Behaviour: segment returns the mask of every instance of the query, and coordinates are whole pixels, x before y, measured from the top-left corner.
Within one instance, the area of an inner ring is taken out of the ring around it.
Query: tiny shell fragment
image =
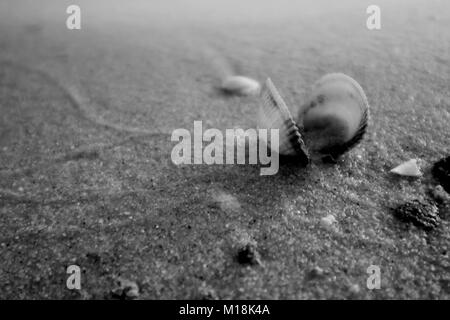
[[[392,169],[390,172],[403,176],[418,177],[422,176],[422,173],[417,163],[417,159],[412,159],[408,161],[407,161]]]

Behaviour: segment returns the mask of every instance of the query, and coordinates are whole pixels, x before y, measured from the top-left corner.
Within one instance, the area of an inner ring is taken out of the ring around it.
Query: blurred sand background
[[[174,298],[260,298],[283,299],[345,298],[369,299],[392,298],[450,298],[449,221],[445,216],[439,230],[430,233],[398,223],[389,209],[409,199],[424,199],[433,182],[428,171],[433,162],[449,153],[450,129],[450,2],[446,1],[208,1],[0,1],[0,298],[108,298],[118,276],[138,283],[141,298],[155,299]],[[193,120],[203,120],[204,126],[217,128],[254,127],[258,99],[222,95],[217,89],[224,74],[242,74],[262,81],[269,75],[281,91],[292,111],[303,102],[313,82],[328,72],[343,72],[355,78],[364,88],[371,105],[371,121],[366,140],[335,166],[313,164],[308,170],[284,166],[276,176],[260,178],[257,166],[174,166],[170,159],[170,133],[177,128],[193,129]],[[393,177],[388,170],[409,158],[422,158],[425,176],[416,180]],[[257,249],[262,265],[244,266],[234,259],[238,249],[249,242]],[[83,271],[81,292],[65,289],[67,265],[78,264]],[[76,31],[66,29],[66,7],[72,3],[81,6],[82,30]],[[373,3],[381,7],[381,31],[366,30],[366,8]],[[381,290],[366,289],[367,266],[379,264],[382,274]],[[331,213],[338,219],[335,230],[323,229],[319,219]],[[311,270],[318,267],[324,271],[320,277],[311,277]]]

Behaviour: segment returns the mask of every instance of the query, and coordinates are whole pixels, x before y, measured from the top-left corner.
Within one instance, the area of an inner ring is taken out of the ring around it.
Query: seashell
[[[279,153],[280,155],[296,157],[301,164],[305,165],[309,163],[309,156],[304,144],[300,131],[293,119],[284,101],[276,88],[270,78],[268,78],[265,83],[261,91],[262,104],[259,110],[258,119],[258,127],[261,129],[279,129],[279,146],[278,150],[271,150]],[[266,144],[270,147],[270,142],[266,140]]]
[[[405,162],[396,167],[389,171],[392,173],[394,173],[402,176],[419,177],[423,174],[422,173],[417,163],[417,159],[412,159],[410,160]]]
[[[334,160],[357,145],[362,139],[367,129],[369,114],[369,106],[367,98],[361,86],[353,78],[341,73],[333,73],[326,75],[317,81],[314,85],[308,102],[300,108],[297,121],[302,125],[303,129],[304,142],[313,156],[317,156],[321,158],[330,157]]]
[[[227,93],[232,94],[245,96],[258,95],[260,91],[260,86],[259,82],[253,79],[247,77],[241,76],[227,76],[223,81],[221,87],[222,90]]]
[[[293,118],[281,96],[272,81],[268,78],[261,91],[262,104],[259,111],[258,122],[259,128],[279,128],[279,154],[297,157],[303,164],[307,164],[312,156],[313,158],[330,159],[334,161],[340,156],[355,146],[362,140],[367,128],[369,115],[369,105],[365,93],[359,84],[349,76],[338,73],[326,75],[316,82],[312,90],[309,101],[300,108],[296,122]]]

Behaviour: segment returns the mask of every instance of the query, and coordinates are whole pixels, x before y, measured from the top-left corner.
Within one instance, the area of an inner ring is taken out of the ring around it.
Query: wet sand
[[[365,26],[369,1],[349,1],[339,5],[329,1],[292,3],[288,1],[272,3],[228,1],[222,3],[137,1],[133,4],[117,1],[78,1],[82,11],[82,30],[70,31],[65,28],[67,1],[4,1],[0,3],[0,226],[0,298],[110,298],[118,276],[138,283],[141,299],[243,298],[298,299],[334,298],[379,299],[450,299],[449,216],[444,214],[439,229],[427,232],[394,219],[391,208],[408,200],[428,198],[428,190],[435,185],[430,173],[431,164],[450,153],[450,4],[444,1],[380,1],[382,29],[370,32]],[[169,136],[175,128],[193,129],[193,120],[202,120],[205,127],[222,129],[255,127],[258,99],[223,95],[217,88],[225,74],[242,74],[261,81],[270,76],[284,96],[292,112],[303,103],[312,83],[328,72],[344,72],[357,80],[365,90],[371,106],[370,126],[365,141],[335,165],[314,163],[307,169],[283,165],[277,175],[261,177],[257,166],[235,165],[174,165],[169,157],[174,144]],[[394,177],[388,170],[410,158],[421,158],[425,176],[416,180]],[[67,265],[78,264],[83,270],[81,291],[66,290]],[[244,265],[235,258],[240,247],[250,243],[258,252],[260,265]],[[381,266],[381,290],[366,289],[367,269],[371,265]],[[338,220],[334,229],[324,228],[319,221],[330,213]],[[324,270],[321,277],[310,276],[316,266]]]

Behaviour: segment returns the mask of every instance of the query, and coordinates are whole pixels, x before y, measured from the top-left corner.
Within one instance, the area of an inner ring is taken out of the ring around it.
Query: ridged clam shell
[[[313,88],[308,102],[300,108],[297,122],[302,124],[304,140],[307,147],[314,154],[318,154],[322,157],[329,156],[333,159],[337,158],[354,147],[362,140],[367,128],[369,116],[369,106],[367,98],[362,88],[353,78],[341,73],[334,73],[326,75],[316,82]]]
[[[266,80],[266,81],[261,91],[261,97],[262,103],[259,110],[258,121],[258,127],[268,129],[279,129],[279,148],[278,153],[281,155],[296,157],[301,164],[306,165],[309,161],[309,156],[307,151],[299,129],[293,119],[285,103],[270,78]],[[270,142],[266,142],[270,148]]]

